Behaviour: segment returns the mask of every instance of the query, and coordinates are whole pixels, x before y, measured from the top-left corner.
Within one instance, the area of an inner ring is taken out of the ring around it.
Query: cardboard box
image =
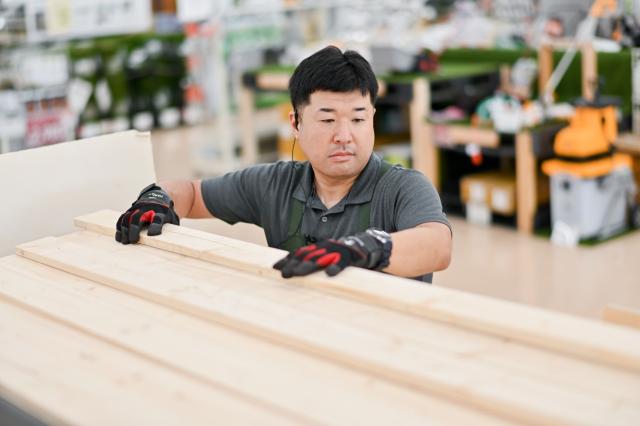
[[[460,190],[461,198],[464,203],[482,203],[488,206],[491,211],[497,213],[505,215],[513,215],[516,211],[516,190],[515,175],[501,172],[485,172],[464,176],[460,182]]]

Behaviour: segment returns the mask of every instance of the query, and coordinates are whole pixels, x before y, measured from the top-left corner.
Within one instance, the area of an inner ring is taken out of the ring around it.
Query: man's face
[[[309,104],[301,108],[299,112],[299,125],[296,130],[293,113],[290,114],[290,119],[301,148],[309,160],[315,172],[320,173],[330,178],[350,178],[358,175],[366,165],[372,153],[374,142],[373,117],[375,112],[368,94],[363,96],[359,89],[351,92],[341,92],[317,91],[311,94]]]

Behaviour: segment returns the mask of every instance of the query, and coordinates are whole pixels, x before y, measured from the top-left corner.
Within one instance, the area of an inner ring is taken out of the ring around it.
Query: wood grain
[[[81,424],[104,425],[129,424],[179,425],[244,424],[301,424],[287,418],[171,371],[159,368],[149,361],[43,317],[0,300],[0,391],[3,397],[42,420],[56,424]]]
[[[287,415],[298,421],[328,424],[355,424],[366,420],[367,424],[387,425],[396,422],[409,425],[453,423],[464,424],[503,424],[501,420],[437,398],[401,387],[372,376],[245,335],[207,321],[202,320],[23,258],[14,256],[0,259],[0,296],[16,305],[34,310],[57,321],[197,379]]]
[[[171,263],[169,253],[145,249],[156,254],[142,255],[141,247],[120,245],[104,237],[103,243],[78,235],[82,243],[70,241],[68,237],[45,239],[21,246],[20,252],[23,256],[195,316],[201,317],[272,342],[285,345],[402,384],[411,386],[519,421],[546,424],[596,424],[603,421],[624,424],[640,418],[640,406],[623,395],[605,397],[577,387],[556,386],[525,374],[508,374],[503,366],[477,362],[473,356],[463,353],[453,356],[445,350],[425,350],[413,343],[344,323],[338,319],[323,316],[291,305],[284,296],[277,302],[264,297],[264,292],[258,287],[258,294],[233,290],[230,286],[223,289],[207,286],[202,276],[188,276]],[[636,376],[629,383],[632,389],[640,389]]]
[[[356,268],[349,268],[332,279],[321,272],[307,277],[290,279],[288,283],[312,288],[332,294],[446,323],[460,327],[522,342],[543,348],[609,365],[640,371],[640,333],[611,326],[595,321],[449,289],[416,285],[414,281]],[[279,272],[272,269],[272,265],[287,252],[259,246],[168,224],[161,235],[152,238],[141,233],[140,243],[266,277],[279,278]],[[113,225],[117,212],[104,211],[76,218],[76,226],[113,237],[115,231]]]

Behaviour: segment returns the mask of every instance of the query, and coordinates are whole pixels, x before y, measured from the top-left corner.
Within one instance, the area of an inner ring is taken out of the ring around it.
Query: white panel
[[[99,209],[110,208],[120,211],[126,210],[142,188],[155,180],[154,166],[149,133],[130,131],[0,155],[0,191],[2,202],[0,210],[0,255],[12,254],[17,244],[50,235],[59,235],[73,231],[73,218],[78,215],[88,213]]]

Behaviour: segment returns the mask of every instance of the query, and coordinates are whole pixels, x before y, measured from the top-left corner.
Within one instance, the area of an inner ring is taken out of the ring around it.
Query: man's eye
[[[334,119],[324,119],[322,120],[321,121],[321,122],[326,123],[333,123],[334,121]]]
[[[354,118],[352,121],[356,123],[364,122],[366,120],[362,118]]]

